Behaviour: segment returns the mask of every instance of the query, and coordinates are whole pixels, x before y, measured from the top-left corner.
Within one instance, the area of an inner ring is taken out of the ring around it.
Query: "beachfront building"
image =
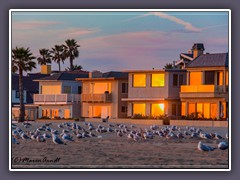
[[[128,93],[128,73],[124,72],[120,72],[112,71],[104,73],[98,71],[94,71],[89,73],[89,78],[77,78],[77,81],[82,81],[82,93],[81,97],[82,101],[82,116],[92,118],[104,118],[108,117],[113,119],[116,118],[127,118],[127,103],[121,101],[122,98],[126,98]]]
[[[174,66],[178,68],[179,69],[183,69],[191,62],[196,58],[204,53],[204,45],[201,43],[196,43],[191,47],[193,48],[189,49],[187,53],[180,53],[180,59],[175,62],[174,61]]]
[[[186,84],[186,70],[174,69],[170,69],[160,70],[154,69],[156,70],[133,70],[129,71],[128,80],[129,84],[128,85],[128,98],[122,98],[122,101],[128,103],[128,111],[127,116],[130,117],[138,116],[149,117],[158,117],[163,115],[172,116],[181,116],[181,104],[179,94],[181,85]]]
[[[228,53],[222,53],[210,54],[208,53],[200,55],[196,58],[186,67],[187,73],[187,85],[181,86],[180,96],[182,104],[182,115],[185,116],[192,115],[195,117],[217,119],[226,119],[228,116],[228,87],[229,83],[228,62]]]
[[[71,118],[77,118],[81,116],[81,100],[82,82],[74,80],[77,78],[88,78],[88,72],[82,71],[67,71],[64,72],[53,74],[47,77],[35,80],[35,81],[39,82],[39,94],[34,94],[34,104],[39,106],[38,110],[39,118],[66,118],[64,119]]]

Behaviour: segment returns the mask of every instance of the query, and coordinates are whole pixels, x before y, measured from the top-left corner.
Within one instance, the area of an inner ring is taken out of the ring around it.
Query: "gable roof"
[[[187,65],[187,68],[204,67],[228,67],[228,53],[217,53],[213,54],[205,54],[201,55],[196,58],[191,62]]]
[[[112,71],[104,73],[103,73],[102,77],[107,78],[111,77],[116,78],[128,78],[128,73],[126,72]]]
[[[88,73],[78,73],[80,74],[69,72],[61,72],[63,73],[58,73],[51,75],[50,76],[38,79],[35,81],[60,81],[62,80],[75,81],[76,78],[88,78]]]

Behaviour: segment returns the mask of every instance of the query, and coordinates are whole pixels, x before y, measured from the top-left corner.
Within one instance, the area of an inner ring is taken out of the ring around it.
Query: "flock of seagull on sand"
[[[40,127],[30,131],[26,130],[31,127],[31,123],[25,122],[22,124],[26,131],[23,130],[15,124],[12,124],[12,144],[19,144],[18,139],[29,140],[35,140],[38,142],[44,142],[48,139],[52,139],[53,143],[58,144],[62,144],[66,145],[67,142],[71,142],[76,141],[73,139],[90,138],[102,138],[102,133],[109,133],[114,134],[119,137],[126,137],[133,140],[133,141],[137,141],[149,139],[153,139],[155,137],[170,139],[174,139],[195,138],[200,140],[198,144],[197,149],[203,151],[212,151],[216,149],[224,150],[228,148],[228,142],[225,140],[229,138],[227,133],[224,138],[217,133],[209,133],[205,132],[199,128],[192,127],[188,127],[181,128],[176,126],[172,126],[160,127],[156,125],[152,125],[147,129],[138,128],[133,125],[128,126],[123,124],[112,124],[108,123],[106,127],[100,124],[95,127],[92,123],[88,122],[84,122],[82,126],[75,123],[64,122],[57,125],[59,129],[58,130],[51,128],[53,123],[46,123]],[[220,140],[220,141],[217,147],[211,147],[201,142],[205,139],[210,140]]]

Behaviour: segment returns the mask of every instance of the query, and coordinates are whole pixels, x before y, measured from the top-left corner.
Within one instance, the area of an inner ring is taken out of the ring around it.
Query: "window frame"
[[[145,88],[147,85],[147,74],[143,73],[139,73],[135,74],[132,74],[132,87],[135,88]],[[136,86],[134,85],[134,81],[135,77],[134,76],[136,75],[144,75],[145,77],[145,85],[143,86]]]

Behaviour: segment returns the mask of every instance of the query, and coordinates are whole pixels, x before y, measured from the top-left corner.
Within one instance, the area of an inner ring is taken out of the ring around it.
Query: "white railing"
[[[76,102],[80,102],[81,100],[81,95],[79,94],[34,94],[34,104],[44,104],[49,103],[47,104],[54,103],[61,103]]]

